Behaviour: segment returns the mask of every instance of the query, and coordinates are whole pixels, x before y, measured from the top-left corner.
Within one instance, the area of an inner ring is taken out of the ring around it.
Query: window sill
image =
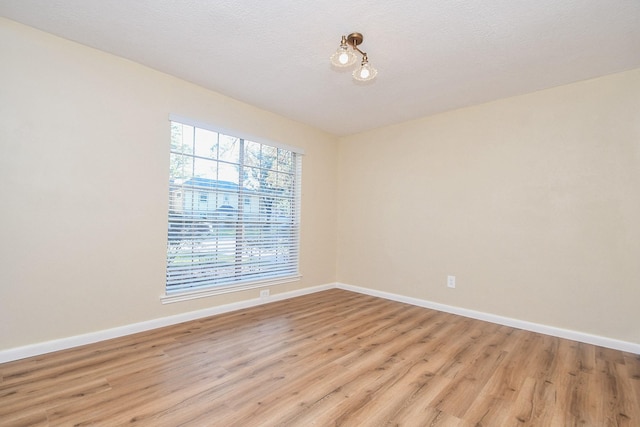
[[[271,280],[263,280],[261,281],[215,287],[194,291],[174,293],[169,295],[165,294],[160,297],[162,304],[166,304],[190,300],[223,294],[242,291],[276,285],[297,281],[303,276],[299,275],[294,275]]]

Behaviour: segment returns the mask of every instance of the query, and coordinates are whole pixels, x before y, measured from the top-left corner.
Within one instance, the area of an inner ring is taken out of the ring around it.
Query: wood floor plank
[[[13,419],[5,418],[0,418],[3,427],[48,427],[49,423],[44,411],[29,411],[18,418]]]
[[[541,341],[539,336],[521,331],[512,330],[508,340],[500,347],[506,354],[501,366],[496,370],[495,374],[490,376],[483,392],[495,398],[510,401],[515,401],[527,377],[527,369],[523,369],[523,361],[528,364],[531,363],[530,355],[535,353],[535,349],[540,347]]]
[[[598,359],[597,364],[596,372],[594,376],[594,389],[602,395],[609,397],[605,399],[600,399],[596,402],[600,419],[605,419],[608,425],[625,426],[631,426],[636,424],[631,420],[636,420],[640,419],[640,407],[633,384],[635,380],[630,377],[627,368],[624,364],[617,363],[613,361]]]
[[[539,379],[531,377],[527,377],[519,390],[515,401],[509,412],[512,414],[512,419],[522,425],[531,426],[549,426],[553,425],[555,413],[559,409],[556,403],[556,388],[554,384],[547,380]]]
[[[0,365],[0,426],[130,425],[135,426],[381,426],[386,425],[409,426],[640,426],[640,356],[489,323],[355,293],[334,289],[81,347]]]
[[[425,374],[415,379],[413,386],[413,392],[406,394],[399,394],[403,399],[402,405],[398,407],[396,412],[389,415],[387,419],[394,425],[403,426],[414,426],[418,425],[435,426],[465,426],[468,424],[460,419],[445,413],[435,408],[432,403],[436,396],[442,392],[452,380],[443,376],[431,374]]]
[[[83,379],[70,383],[66,383],[64,389],[55,384],[51,384],[42,388],[43,389],[25,393],[21,393],[10,400],[5,396],[6,401],[0,408],[0,419],[9,420],[17,418],[21,418],[26,414],[30,415],[38,413],[44,413],[42,407],[53,407],[70,402],[75,402],[78,400],[90,395],[104,392],[112,388],[105,379],[98,379],[89,381]]]

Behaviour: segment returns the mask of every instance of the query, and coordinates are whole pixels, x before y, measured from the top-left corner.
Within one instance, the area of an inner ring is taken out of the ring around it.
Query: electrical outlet
[[[270,290],[268,289],[263,289],[265,290],[260,290],[260,298],[265,298],[269,297],[270,293]]]
[[[449,275],[448,277],[447,275],[447,286],[450,288],[455,288],[456,286],[456,282],[455,284],[456,279],[455,276],[453,276]]]

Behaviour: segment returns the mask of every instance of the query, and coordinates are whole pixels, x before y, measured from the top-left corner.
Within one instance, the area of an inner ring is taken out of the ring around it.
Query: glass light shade
[[[368,81],[372,80],[376,77],[377,73],[376,69],[370,66],[368,62],[363,61],[362,65],[353,72],[353,78],[358,81]]]
[[[347,67],[352,65],[356,62],[357,56],[349,48],[347,44],[341,44],[337,51],[331,56],[331,62],[334,66],[341,67]]]

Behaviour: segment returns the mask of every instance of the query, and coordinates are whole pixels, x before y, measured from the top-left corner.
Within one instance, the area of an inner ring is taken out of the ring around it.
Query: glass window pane
[[[216,180],[218,177],[218,162],[213,160],[209,160],[196,158],[194,160],[194,167],[193,176],[198,177],[205,178],[211,180]]]
[[[261,166],[266,169],[270,169],[275,167],[275,163],[277,156],[277,148],[269,146],[263,145],[262,149],[261,162]]]
[[[200,157],[217,158],[218,146],[218,133],[198,128],[195,133],[195,155]]]
[[[188,126],[179,124],[172,122],[171,127],[171,152],[190,154],[194,153],[193,152],[193,127]]]
[[[183,125],[173,122],[171,124],[171,152],[182,152],[182,144],[183,144],[182,140],[183,136],[182,133]]]
[[[285,172],[293,172],[292,152],[282,149],[278,149],[278,170]]]
[[[239,186],[239,166],[236,164],[232,164],[224,163],[220,162],[218,168],[218,178],[220,181],[231,182]]]
[[[192,157],[180,154],[175,154],[171,153],[170,156],[170,178],[173,180],[179,179],[183,179],[194,175],[193,174]]]
[[[218,158],[223,161],[235,163],[239,163],[239,157],[240,139],[238,138],[220,134],[219,137],[219,151]]]
[[[260,166],[261,150],[261,144],[250,141],[245,141],[244,165],[249,166]]]

